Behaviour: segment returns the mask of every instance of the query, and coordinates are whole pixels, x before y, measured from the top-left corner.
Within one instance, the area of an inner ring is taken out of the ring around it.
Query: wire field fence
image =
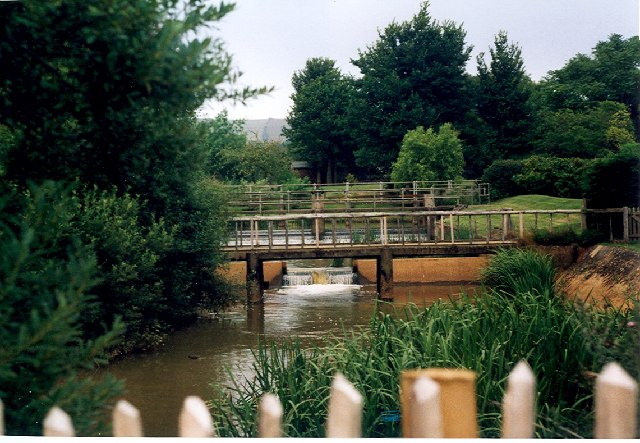
[[[400,380],[400,417],[403,437],[418,438],[477,438],[479,434],[476,407],[475,387],[476,375],[472,370],[431,368],[403,371]],[[608,363],[597,376],[594,387],[595,438],[637,438],[638,383],[616,363]],[[507,377],[502,407],[502,438],[532,438],[535,434],[536,410],[536,379],[528,364],[521,360]],[[324,432],[327,438],[361,438],[361,421],[363,406],[363,397],[353,385],[340,374],[335,374],[331,387]],[[204,401],[197,397],[186,397],[178,420],[180,437],[216,437],[213,420]],[[257,400],[257,437],[276,438],[285,436],[282,423],[284,411],[280,400],[271,393]],[[140,411],[125,400],[120,400],[113,411],[113,436],[118,437],[143,437],[143,432]],[[43,435],[73,437],[75,433],[70,417],[60,409],[54,406],[43,421]],[[0,435],[5,434],[0,402]]]
[[[234,213],[246,215],[265,215],[298,213],[396,211],[413,211],[433,207],[453,207],[463,205],[487,203],[489,199],[489,185],[475,180],[454,181],[372,182],[365,183],[319,184],[260,185],[228,186],[231,197],[229,205]]]

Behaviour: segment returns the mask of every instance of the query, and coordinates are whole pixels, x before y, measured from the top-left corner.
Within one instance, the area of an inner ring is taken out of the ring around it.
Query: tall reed
[[[551,256],[543,254],[527,249],[501,249],[492,257],[482,274],[482,280],[485,285],[497,290],[512,294],[531,291],[550,294],[554,294],[555,268]]]
[[[538,378],[539,410],[538,435],[544,437],[565,437],[590,436],[591,387],[585,371],[598,371],[608,358],[618,359],[623,365],[632,364],[618,354],[631,352],[627,346],[633,341],[628,323],[633,315],[631,310],[608,308],[602,311],[555,296],[549,286],[540,285],[546,276],[517,282],[521,290],[528,281],[535,287],[520,291],[504,290],[483,291],[448,302],[438,302],[427,308],[408,307],[384,314],[391,309],[387,305],[373,316],[368,328],[361,332],[345,331],[342,337],[333,337],[322,347],[303,349],[298,343],[261,344],[255,354],[255,377],[249,380],[237,380],[235,387],[227,391],[225,398],[214,405],[213,414],[221,436],[256,436],[255,415],[257,399],[266,392],[277,394],[284,407],[284,433],[293,437],[323,437],[331,378],[337,371],[342,372],[365,397],[363,435],[369,437],[398,437],[400,431],[398,422],[392,419],[399,407],[399,374],[404,369],[434,367],[468,368],[477,372],[477,402],[482,437],[499,437],[500,421],[500,404],[504,391],[504,382],[510,370],[521,358],[528,361]],[[549,270],[541,265],[545,275]]]

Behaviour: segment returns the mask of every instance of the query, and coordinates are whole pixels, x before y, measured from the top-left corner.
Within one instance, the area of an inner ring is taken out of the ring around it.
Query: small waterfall
[[[355,284],[357,281],[357,274],[353,272],[352,267],[342,267],[338,268],[287,268],[287,274],[283,275],[283,286],[294,286],[318,284]]]

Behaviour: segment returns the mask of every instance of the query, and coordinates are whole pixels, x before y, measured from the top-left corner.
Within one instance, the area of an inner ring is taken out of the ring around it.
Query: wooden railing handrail
[[[287,214],[281,215],[262,215],[240,216],[230,218],[230,221],[280,221],[302,219],[308,220],[311,219],[352,218],[372,218],[395,217],[450,216],[448,215],[459,216],[508,215],[527,214],[582,214],[585,210],[579,209],[557,209],[555,210],[483,210],[479,211],[471,210],[445,211],[417,211],[409,213],[401,211],[388,212],[332,213]],[[622,208],[620,210],[614,212],[622,212]],[[592,210],[586,210],[588,213]]]

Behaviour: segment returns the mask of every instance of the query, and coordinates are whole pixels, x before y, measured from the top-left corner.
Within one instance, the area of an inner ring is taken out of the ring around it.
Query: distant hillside
[[[250,139],[262,141],[271,141],[282,142],[287,139],[282,134],[282,129],[285,127],[286,123],[285,119],[268,118],[270,119],[246,120],[244,125],[244,129]]]

